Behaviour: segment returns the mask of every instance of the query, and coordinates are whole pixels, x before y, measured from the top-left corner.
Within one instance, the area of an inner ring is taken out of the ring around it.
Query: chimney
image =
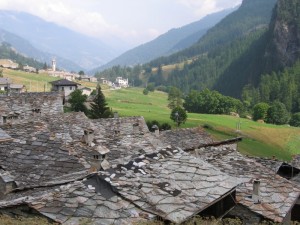
[[[255,203],[260,203],[260,181],[259,179],[255,179],[253,183],[253,189],[252,198]]]
[[[94,131],[91,129],[86,129],[88,130],[84,130],[84,142],[89,146],[91,146],[92,142],[94,139]]]
[[[119,118],[118,112],[114,112],[114,118]]]
[[[151,127],[152,129],[153,131],[154,129],[155,135],[156,136],[158,137],[159,135],[159,127],[155,124]]]

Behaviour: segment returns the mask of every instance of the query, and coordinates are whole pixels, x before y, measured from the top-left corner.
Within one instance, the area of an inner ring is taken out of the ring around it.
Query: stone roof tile
[[[276,222],[282,222],[288,214],[296,201],[299,197],[300,193],[300,186],[295,183],[285,179],[276,174],[277,170],[277,164],[268,164],[269,168],[262,165],[253,158],[250,158],[242,155],[235,149],[233,145],[228,146],[210,147],[198,149],[195,154],[201,159],[203,159],[222,171],[226,173],[244,180],[243,184],[238,186],[236,196],[239,203],[249,208],[250,210]],[[256,204],[251,197],[253,190],[253,179],[260,179],[260,204]]]
[[[239,180],[223,173],[206,162],[199,160],[195,160],[195,158],[179,149],[162,149],[161,151],[150,154],[145,154],[142,159],[138,158],[124,165],[118,165],[113,171],[101,173],[117,190],[120,195],[136,204],[144,210],[151,212],[165,219],[176,223],[180,223],[186,220],[190,217],[200,212],[213,203],[217,199],[231,191],[239,184]],[[205,192],[205,195],[198,195]],[[212,181],[211,177],[216,177]],[[112,174],[118,175],[111,177]],[[123,168],[127,168],[125,171]],[[145,163],[139,164],[141,162]]]

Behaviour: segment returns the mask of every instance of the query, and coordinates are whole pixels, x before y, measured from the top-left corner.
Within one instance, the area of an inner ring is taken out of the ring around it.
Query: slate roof
[[[159,137],[160,140],[167,146],[167,145],[171,145],[179,147],[183,149],[195,148],[199,146],[204,144],[213,143],[214,141],[211,137],[211,136],[207,134],[203,128],[199,127],[195,128],[190,128],[173,130],[163,131]]]
[[[252,159],[269,169],[275,173],[277,173],[281,166],[282,166],[283,162],[277,159],[262,158],[258,157],[255,157],[247,156]]]
[[[4,131],[0,128],[0,143],[5,141],[12,140],[12,138]]]
[[[0,208],[8,207],[26,204],[55,221],[65,224],[78,224],[79,219],[88,218],[95,224],[115,224],[130,223],[144,218],[148,219],[158,216],[175,223],[180,223],[199,213],[235,189],[237,185],[237,201],[255,213],[277,222],[282,222],[299,196],[300,191],[297,185],[276,175],[277,163],[260,161],[253,158],[246,157],[237,152],[234,145],[222,145],[218,147],[206,147],[196,151],[196,157],[184,151],[180,148],[194,148],[200,145],[213,143],[212,139],[200,128],[177,130],[180,135],[173,131],[163,133],[159,138],[149,132],[143,118],[139,117],[90,120],[82,113],[71,113],[48,117],[41,116],[16,124],[8,124],[0,125],[0,138],[10,136],[14,141],[0,143],[0,176],[7,181],[16,181],[19,188],[16,192],[6,195],[4,199],[0,200]],[[95,151],[108,152],[108,160],[112,166],[106,170],[87,177],[91,164],[90,157]],[[253,189],[252,184],[255,178],[261,179],[261,203],[256,205],[250,197]],[[89,145],[83,142],[83,137],[85,129],[93,132],[93,137]],[[190,138],[188,142],[181,142],[179,138]],[[173,142],[177,147],[166,146]]]
[[[290,164],[294,167],[298,169],[300,169],[300,155],[295,155],[292,160]]]
[[[75,82],[71,81],[70,81],[66,79],[63,79],[59,80],[50,82],[52,85],[57,86],[76,86],[81,85]]]
[[[35,186],[46,182],[54,178],[72,172],[90,170],[92,163],[91,159],[96,151],[100,153],[111,151],[108,158],[112,163],[114,159],[118,163],[128,160],[138,154],[140,151],[149,153],[154,151],[155,147],[151,143],[151,133],[144,127],[147,127],[142,117],[110,119],[90,121],[83,113],[72,113],[68,114],[39,117],[17,124],[12,125],[8,124],[1,125],[0,136],[4,140],[11,137],[13,141],[4,143],[0,145],[0,165],[13,175],[19,187],[31,186],[34,182]],[[85,130],[92,128],[95,132],[93,142],[89,147],[82,139]],[[133,132],[133,124],[141,123],[137,130]],[[116,126],[120,133],[115,134]]]
[[[126,164],[119,164],[112,169],[101,173],[117,190],[120,195],[145,211],[152,213],[172,222],[176,223],[180,223],[186,220],[205,209],[226,194],[234,190],[240,181],[220,171],[213,166],[186,153],[179,149],[168,147],[161,150],[155,153],[142,155]]]
[[[0,164],[3,169],[10,172],[19,187],[25,187],[35,185],[39,185],[50,180],[66,174],[78,171],[84,171],[85,167],[80,163],[77,157],[69,154],[69,150],[65,147],[63,142],[54,139],[45,123],[39,122],[31,122],[29,123],[25,123],[12,125],[2,125],[2,129],[13,139],[13,141],[1,143],[0,148]]]
[[[283,222],[285,218],[299,197],[300,193],[299,185],[293,182],[287,180],[276,174],[276,171],[267,168],[253,159],[243,156],[232,146],[210,147],[199,149],[197,152],[199,158],[203,159],[217,168],[226,173],[244,180],[243,184],[238,186],[236,196],[238,202],[248,208],[252,211],[276,222]],[[261,183],[260,188],[260,204],[256,204],[251,197],[253,190],[253,179],[260,179]]]
[[[150,219],[154,217],[154,215],[143,211],[131,203],[123,199],[114,193],[109,197],[96,191],[97,190],[90,185],[86,185],[81,181],[76,181],[67,184],[51,187],[28,190],[21,193],[16,193],[6,196],[6,199],[0,201],[0,208],[12,207],[16,208],[18,206],[26,205],[36,210],[43,215],[57,222],[67,225],[79,224],[83,221],[87,221],[91,224],[103,225],[112,224],[129,224],[146,219]]]
[[[13,89],[21,89],[25,86],[22,84],[10,84],[10,88]]]
[[[104,146],[110,150],[109,158],[112,163],[122,163],[126,162],[130,159],[135,157],[142,153],[151,153],[155,151],[157,147],[164,145],[151,133],[150,133],[143,117],[131,117],[129,118],[119,118],[105,119],[93,120],[92,128],[95,132],[95,143]]]
[[[3,85],[10,84],[11,84],[11,80],[8,78],[0,78],[0,84],[5,84]]]

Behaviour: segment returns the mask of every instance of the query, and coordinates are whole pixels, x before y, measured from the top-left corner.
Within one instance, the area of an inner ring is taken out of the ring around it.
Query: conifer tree
[[[107,105],[104,94],[102,93],[100,85],[98,83],[96,90],[96,96],[95,96],[93,101],[90,106],[91,107],[90,112],[90,118],[95,119],[103,118],[107,118],[112,116],[112,113],[109,107],[107,107]]]

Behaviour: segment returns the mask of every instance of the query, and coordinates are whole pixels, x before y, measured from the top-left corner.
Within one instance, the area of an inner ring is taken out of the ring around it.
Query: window
[[[64,87],[62,87],[62,91],[64,91]]]
[[[72,87],[70,87],[70,90],[72,90]]]

